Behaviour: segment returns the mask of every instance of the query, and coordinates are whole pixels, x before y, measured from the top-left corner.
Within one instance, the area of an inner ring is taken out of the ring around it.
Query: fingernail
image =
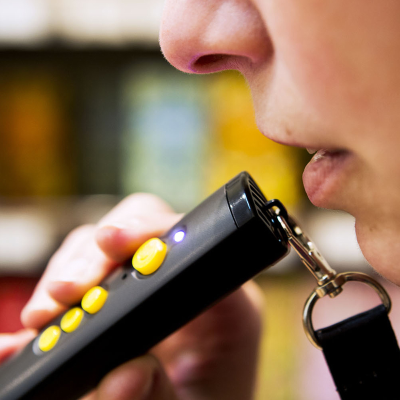
[[[143,237],[135,230],[130,227],[125,228],[112,226],[107,225],[98,230],[96,236],[96,240],[101,250],[109,257],[113,260],[120,262],[124,260],[136,251],[136,249],[143,243]]]
[[[127,229],[132,228],[132,225],[128,225],[122,222],[111,222],[113,223],[108,222],[105,224],[101,224],[99,227],[99,229],[109,229],[107,228],[114,229],[119,229],[117,230],[123,229]]]
[[[107,225],[102,227],[101,227],[97,230],[96,235],[96,240],[99,241],[99,239],[102,243],[104,241],[108,241],[116,237],[117,234],[118,236],[123,228],[118,227],[114,226]]]
[[[107,240],[115,240],[118,238],[125,238],[136,237],[141,232],[141,228],[139,225],[135,227],[126,225],[122,223],[117,223],[110,225],[106,225],[99,228],[96,234],[96,239]]]

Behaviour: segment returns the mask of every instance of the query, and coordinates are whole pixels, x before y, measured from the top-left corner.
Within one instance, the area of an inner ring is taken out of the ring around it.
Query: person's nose
[[[194,73],[208,73],[228,69],[236,69],[244,72],[249,68],[255,68],[261,64],[268,61],[272,53],[272,44],[261,16],[250,0],[166,0],[160,32],[160,44],[165,57],[176,68],[185,72]]]

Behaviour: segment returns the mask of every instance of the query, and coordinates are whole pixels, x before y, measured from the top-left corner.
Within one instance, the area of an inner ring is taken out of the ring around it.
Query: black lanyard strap
[[[335,383],[338,392],[342,400],[367,400],[371,399],[384,400],[400,399],[400,350],[384,305],[380,305],[370,310],[364,312],[333,325],[315,332],[317,339],[323,350],[324,355]]]
[[[287,213],[282,204],[276,200],[272,200],[264,206],[274,209],[279,223],[286,234],[291,247],[295,250],[303,263],[317,280],[318,286],[311,294],[307,300],[303,312],[303,323],[307,337],[315,347],[322,349],[340,396],[342,400],[400,400],[400,350],[388,317],[391,307],[391,300],[385,289],[377,281],[365,274],[357,272],[345,272],[338,274],[332,269],[318,250],[313,242]],[[317,301],[327,295],[333,298],[340,294],[343,290],[343,286],[350,281],[357,281],[366,284],[376,291],[383,303],[371,310],[359,314],[329,327],[314,332],[312,320],[312,314],[313,308]]]

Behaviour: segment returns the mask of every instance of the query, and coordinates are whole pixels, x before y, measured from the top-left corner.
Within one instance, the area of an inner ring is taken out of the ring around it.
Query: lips
[[[352,154],[347,151],[332,151],[321,149],[314,156],[306,167],[303,176],[303,181],[305,189],[310,200],[315,206],[327,208],[332,201],[333,197],[335,197],[339,194],[341,185],[346,177],[345,171]]]
[[[349,174],[349,166],[354,158],[354,154],[349,151],[330,148],[323,148],[324,144],[315,142],[311,143],[302,143],[295,140],[282,140],[278,137],[262,132],[263,135],[280,144],[290,146],[306,149],[309,153],[314,155],[306,167],[303,174],[303,183],[307,194],[310,200],[315,206],[323,208],[329,208],[338,204],[337,201],[340,195],[340,191],[344,186]]]

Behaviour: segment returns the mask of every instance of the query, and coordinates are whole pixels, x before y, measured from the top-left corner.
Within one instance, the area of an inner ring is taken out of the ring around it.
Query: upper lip
[[[271,135],[264,135],[279,144],[295,147],[307,149],[313,149],[318,150],[323,149],[330,152],[334,152],[345,151],[345,149],[341,149],[336,147],[331,146],[327,146],[323,144],[313,143],[301,143],[295,140],[291,141],[281,140],[276,138]]]
[[[326,147],[322,145],[312,144],[308,144],[300,143],[296,141],[285,141],[267,136],[268,137],[275,142],[279,144],[301,148],[317,149],[326,148]]]

